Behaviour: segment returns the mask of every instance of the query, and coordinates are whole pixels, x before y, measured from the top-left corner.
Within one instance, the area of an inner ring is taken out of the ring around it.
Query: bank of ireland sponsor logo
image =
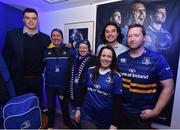
[[[132,68],[131,67],[128,71],[131,73],[135,73],[136,71],[136,69]]]

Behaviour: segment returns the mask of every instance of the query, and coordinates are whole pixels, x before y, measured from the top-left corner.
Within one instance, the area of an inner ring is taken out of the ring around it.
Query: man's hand
[[[142,111],[140,115],[142,119],[151,119],[156,117],[161,113],[154,111],[156,110],[149,109],[145,109],[147,110]]]
[[[70,43],[65,43],[65,46],[68,48],[72,48],[72,44]]]

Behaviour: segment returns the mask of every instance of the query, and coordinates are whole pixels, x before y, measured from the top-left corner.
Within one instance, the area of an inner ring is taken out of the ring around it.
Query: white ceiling
[[[80,6],[86,5],[99,3],[101,2],[110,1],[108,0],[61,0],[58,2],[51,3],[46,1],[47,0],[0,0],[0,2],[2,2],[9,5],[19,9],[23,10],[28,7],[33,8],[40,12],[52,11],[64,9]],[[53,0],[49,0],[49,1],[53,1]],[[54,0],[54,1],[58,1],[56,0]]]

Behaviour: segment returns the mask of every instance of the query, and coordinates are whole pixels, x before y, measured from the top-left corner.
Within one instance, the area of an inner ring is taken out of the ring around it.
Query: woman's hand
[[[109,130],[117,130],[117,127],[111,124],[109,128]]]
[[[76,110],[75,113],[74,118],[75,116],[75,120],[78,124],[80,121],[81,111],[80,110]]]

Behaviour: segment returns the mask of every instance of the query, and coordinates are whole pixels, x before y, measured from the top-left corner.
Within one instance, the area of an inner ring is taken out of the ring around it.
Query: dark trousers
[[[53,88],[46,86],[47,104],[48,102],[48,126],[49,128],[53,128],[54,126],[55,119],[56,107],[56,96],[60,97],[58,96],[62,95],[62,91],[58,88]],[[62,112],[63,119],[65,124],[69,122],[70,122],[69,110],[68,103],[68,97],[66,93],[65,95],[64,93],[63,98],[59,98]]]
[[[83,120],[83,118],[80,122],[80,128],[83,129],[97,129],[98,128],[96,124],[90,121],[86,120]]]
[[[3,120],[4,119],[0,118],[0,129],[3,129],[4,128],[3,124]]]
[[[118,128],[121,129],[150,129],[151,127],[152,120],[147,120],[146,118],[146,120],[141,118],[140,115],[136,114],[132,114],[128,113],[124,110],[121,110],[119,119],[119,123]]]
[[[40,102],[40,106],[44,106],[43,99],[43,77],[41,76],[37,76],[39,77],[24,78],[24,79],[20,85],[16,86],[15,85],[15,89],[17,96],[29,93],[35,93],[37,97],[38,97]]]
[[[0,104],[0,129],[1,129],[5,128],[3,126],[3,107],[5,106]]]

